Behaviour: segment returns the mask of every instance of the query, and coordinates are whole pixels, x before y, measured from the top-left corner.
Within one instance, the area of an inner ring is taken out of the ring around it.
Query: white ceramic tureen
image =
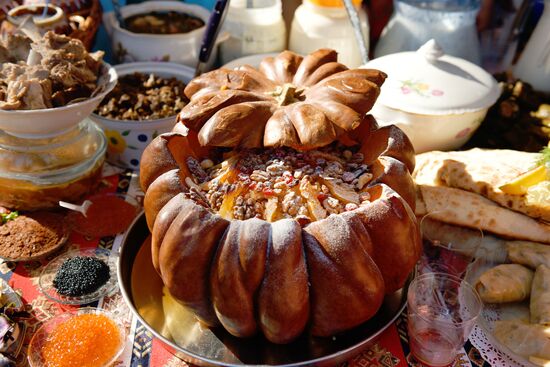
[[[410,138],[417,153],[432,150],[450,150],[458,148],[465,143],[479,126],[490,106],[494,104],[500,95],[500,89],[496,80],[488,73],[478,66],[463,59],[446,55],[436,41],[432,39],[415,52],[404,52],[392,54],[375,59],[366,64],[365,67],[382,70],[389,75],[381,89],[381,94],[372,110],[373,114],[381,125],[394,124],[400,127]]]

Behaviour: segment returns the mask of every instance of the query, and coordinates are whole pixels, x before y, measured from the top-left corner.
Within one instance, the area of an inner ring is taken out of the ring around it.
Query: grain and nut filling
[[[190,190],[188,196],[199,203],[212,209],[225,218],[242,220],[255,217],[272,222],[285,218],[295,218],[306,223],[322,219],[331,214],[336,214],[356,209],[361,205],[369,202],[370,196],[366,189],[367,184],[373,177],[368,165],[363,163],[364,158],[362,154],[343,146],[332,145],[321,149],[303,152],[285,148],[232,152],[222,162],[216,163],[209,159],[200,161],[192,157],[187,157],[187,165],[193,176],[185,181]]]

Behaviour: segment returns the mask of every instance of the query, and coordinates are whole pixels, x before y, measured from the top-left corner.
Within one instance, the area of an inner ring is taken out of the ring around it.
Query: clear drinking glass
[[[467,339],[482,309],[482,303],[475,289],[467,282],[450,274],[440,273],[426,273],[415,278],[409,287],[407,299],[408,311],[408,329],[411,352],[420,363],[435,367],[446,366],[452,363]]]
[[[478,250],[482,245],[484,235],[482,230],[478,228],[465,228],[447,224],[441,221],[449,215],[444,211],[434,211],[423,216],[420,222],[420,226],[423,242],[423,255],[420,261],[419,273],[440,272],[446,273],[460,277],[464,274],[468,265],[476,258]]]

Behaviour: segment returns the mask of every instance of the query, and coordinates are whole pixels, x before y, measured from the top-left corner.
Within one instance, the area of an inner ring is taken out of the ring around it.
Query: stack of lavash
[[[450,224],[481,229],[485,232],[490,232],[503,237],[550,244],[550,203],[528,203],[524,195],[513,195],[502,192],[499,187],[513,180],[535,166],[541,154],[506,150],[492,150],[472,149],[467,151],[445,152],[434,151],[417,155],[416,169],[413,176],[417,185],[417,198],[416,213],[419,217],[430,212],[432,218]]]
[[[536,165],[540,154],[506,150],[489,150],[473,149],[468,151],[452,152],[430,152],[418,155],[416,169],[413,175],[417,185],[417,197],[416,214],[420,216],[430,213],[430,217],[440,222],[428,221],[425,229],[432,235],[448,242],[464,242],[479,237],[479,233],[463,227],[480,228],[486,234],[480,246],[490,249],[488,256],[491,260],[501,264],[487,270],[475,282],[475,286],[484,302],[504,304],[508,317],[494,322],[492,335],[512,351],[537,365],[550,366],[550,246],[544,246],[550,244],[550,202],[534,203],[527,202],[525,195],[512,195],[502,192],[499,187],[512,181]],[[520,287],[523,292],[519,297],[514,294]],[[508,240],[486,235],[491,233]]]

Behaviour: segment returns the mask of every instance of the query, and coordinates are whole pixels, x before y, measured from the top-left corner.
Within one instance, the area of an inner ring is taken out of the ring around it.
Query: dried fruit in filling
[[[356,209],[363,203],[369,203],[369,194],[362,191],[373,176],[367,165],[363,163],[363,154],[355,153],[347,147],[334,144],[324,148],[303,152],[288,148],[260,150],[256,149],[233,152],[228,158],[214,165],[209,159],[200,162],[192,157],[188,157],[186,163],[193,176],[191,184],[199,188],[202,198],[209,203],[210,207],[227,219],[238,219],[242,220],[254,217],[272,222],[285,218],[299,218],[306,221],[315,221],[326,217],[331,214],[337,214]]]

